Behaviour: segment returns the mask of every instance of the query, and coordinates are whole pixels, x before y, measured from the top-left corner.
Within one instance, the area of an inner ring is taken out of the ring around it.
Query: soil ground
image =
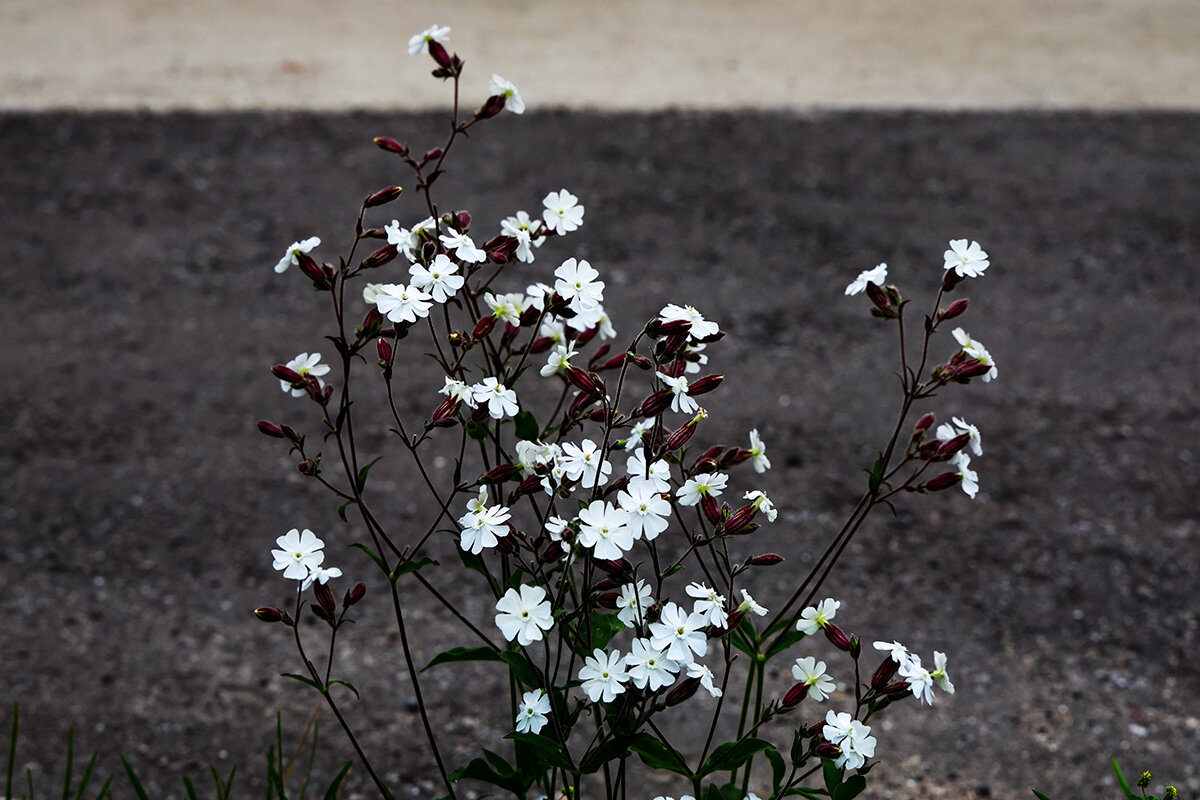
[[[586,257],[604,273],[618,331],[626,336],[666,302],[691,301],[728,331],[709,362],[728,379],[710,401],[704,439],[740,444],[751,426],[763,432],[774,467],[759,483],[783,510],[755,544],[790,560],[755,577],[754,595],[770,606],[847,513],[896,408],[893,335],[842,289],[857,272],[885,260],[904,293],[928,304],[948,238],[976,238],[992,256],[987,276],[966,286],[972,305],[962,324],[997,357],[998,380],[945,391],[929,408],[968,419],[984,431],[980,494],[901,497],[897,516],[872,518],[827,586],[846,602],[838,618],[865,640],[897,638],[923,653],[947,651],[958,692],[929,708],[901,705],[880,722],[876,797],[1023,797],[1036,785],[1053,797],[1115,797],[1108,758],[1200,794],[1200,682],[1197,602],[1200,282],[1200,118],[1193,114],[660,113],[640,115],[543,112],[499,119],[461,146],[439,188],[445,204],[470,209],[482,230],[519,207],[534,211],[547,191],[567,186],[588,208],[584,227],[533,265],[547,274],[565,256]],[[0,594],[2,706],[20,701],[23,733],[17,759],[47,785],[59,769],[67,725],[75,725],[77,751],[99,751],[106,770],[127,753],[156,797],[182,797],[181,773],[238,764],[241,788],[258,790],[277,708],[293,742],[314,704],[300,686],[277,676],[297,667],[283,629],[259,624],[248,611],[287,600],[267,551],[288,527],[317,529],[351,580],[371,572],[325,494],[299,478],[280,445],[253,432],[260,417],[314,429],[306,403],[285,397],[266,368],[299,352],[325,349],[323,307],[295,270],[279,277],[270,269],[289,242],[316,234],[338,253],[365,193],[405,177],[369,140],[385,134],[422,147],[436,143],[443,119],[424,114],[7,114],[0,117],[0,239],[5,265],[0,401],[9,422],[0,456]],[[348,708],[368,751],[390,778],[426,798],[438,794],[379,584],[373,582],[339,662],[367,699]],[[510,731],[511,720],[494,710],[495,671],[431,671],[428,699],[448,725],[454,762]],[[372,481],[391,520],[422,520],[420,494],[394,448]],[[404,595],[419,661],[462,639],[426,594]],[[326,718],[324,776],[347,752]],[[444,567],[430,578],[484,619]],[[432,404],[432,384],[413,381],[413,414]],[[408,198],[380,217],[423,217]],[[686,791],[657,783],[635,797]],[[383,448],[387,434],[370,431],[365,442]],[[453,564],[449,538],[435,552]]]

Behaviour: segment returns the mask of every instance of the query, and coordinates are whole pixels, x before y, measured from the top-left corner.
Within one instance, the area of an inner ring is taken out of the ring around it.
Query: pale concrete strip
[[[468,62],[464,88],[471,106],[483,98],[492,71],[515,81],[531,107],[563,106],[612,110],[760,107],[792,108],[907,107],[947,109],[1067,108],[1200,109],[1200,0],[761,0],[731,3],[714,0],[590,0],[457,0],[453,2],[362,0],[0,0],[0,109],[203,109],[296,108],[329,110],[443,108],[446,89],[428,76],[429,60],[407,55],[407,38],[435,22],[453,27],[450,45]]]

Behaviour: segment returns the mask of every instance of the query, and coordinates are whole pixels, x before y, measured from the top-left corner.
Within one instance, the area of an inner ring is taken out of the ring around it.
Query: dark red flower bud
[[[948,460],[965,447],[970,441],[970,433],[964,433],[940,443],[934,457],[938,460]]]
[[[310,398],[316,403],[324,404],[325,400],[324,394],[317,378],[311,375],[306,375],[302,382],[302,386]]]
[[[503,111],[506,103],[506,95],[501,94],[488,97],[483,106],[475,112],[475,119],[484,120],[494,117]]]
[[[328,282],[332,275],[332,271],[323,269],[312,257],[304,253],[297,253],[298,267],[304,275],[313,281],[315,287],[320,288],[327,288]]]
[[[274,377],[291,384],[298,384],[303,383],[303,376],[284,365],[276,365],[271,368],[271,372]]]
[[[823,735],[823,729],[826,723],[822,720],[808,726],[806,732],[807,736],[818,736]]]
[[[380,248],[360,262],[360,268],[365,269],[370,269],[377,268],[395,259],[399,250],[396,245],[390,244]]]
[[[367,197],[363,204],[365,208],[375,207],[386,204],[393,201],[400,196],[403,190],[402,186],[392,186],[387,188],[377,191]]]
[[[670,390],[664,390],[652,394],[643,404],[641,408],[641,415],[649,417],[656,416],[670,405],[673,394]]]
[[[955,270],[951,269],[945,271],[943,278],[942,287],[945,292],[950,292],[966,278],[960,275]]]
[[[939,313],[937,318],[939,322],[957,317],[966,311],[969,303],[968,298],[962,298],[951,304],[946,310]]]
[[[626,356],[630,363],[642,370],[650,370],[653,366],[653,362],[648,357],[631,353],[626,353]]]
[[[603,385],[598,376],[586,372],[574,366],[567,366],[567,377],[571,383],[586,393],[600,397],[604,395]]]
[[[429,52],[434,61],[443,69],[448,69],[452,67],[453,63],[450,56],[442,44],[430,38],[427,42]]]
[[[376,137],[373,141],[377,147],[386,151],[405,157],[408,153],[408,148],[399,142],[390,138],[384,137]]]
[[[699,379],[691,383],[688,388],[687,394],[690,396],[697,396],[711,391],[715,389],[724,381],[724,375],[710,375]]]
[[[881,310],[887,311],[890,310],[891,306],[888,296],[884,289],[880,286],[872,282],[868,282],[866,288],[866,293],[873,304]]]
[[[598,400],[597,396],[593,394],[585,392],[581,392],[572,403],[568,411],[568,417],[575,418],[583,414],[584,410],[590,405],[594,403]]]
[[[780,563],[785,559],[782,556],[772,553],[752,557],[746,562],[752,566],[767,567],[776,565]]]
[[[358,330],[357,335],[364,337],[369,337],[379,330],[382,326],[384,318],[379,312],[377,308],[372,307],[365,316]]]
[[[476,325],[473,332],[472,337],[477,340],[487,337],[492,331],[496,324],[496,316],[488,315],[481,318]]]
[[[714,445],[705,451],[697,461],[715,462],[719,459],[724,449],[724,445]]]
[[[896,674],[900,665],[896,660],[889,656],[880,663],[870,682],[870,688],[882,692]]]
[[[607,592],[596,595],[596,601],[599,606],[606,608],[613,609],[617,608],[617,601],[620,595],[618,592]]]
[[[609,422],[615,419],[615,409],[609,408],[597,408],[588,413],[588,418],[595,422]]]
[[[321,608],[325,611],[328,618],[332,618],[336,612],[336,603],[334,597],[330,588],[327,584],[316,582],[313,586],[315,596]]]
[[[951,376],[952,379],[959,382],[965,382],[971,378],[985,375],[991,371],[992,366],[978,359],[967,362],[956,368]]]
[[[383,338],[377,339],[377,351],[381,365],[390,365],[393,355],[393,348],[390,342]]]
[[[265,435],[275,438],[287,438],[281,428],[269,422],[260,420],[257,423],[258,430]]]
[[[759,509],[753,504],[737,509],[725,522],[725,532],[732,535],[741,532],[750,522],[756,514]]]
[[[514,479],[520,474],[522,469],[519,464],[505,464],[496,466],[486,473],[481,482],[494,483],[498,483]]]
[[[520,483],[517,491],[519,495],[527,495],[535,493],[541,489],[541,477],[538,475],[531,475],[526,478]]]
[[[316,476],[319,472],[319,463],[317,459],[312,459],[299,462],[297,468],[300,473],[307,476]]]
[[[940,491],[951,488],[960,484],[962,478],[960,473],[954,472],[948,472],[941,474],[918,486],[916,491],[927,492],[931,492]]]
[[[696,677],[691,677],[686,679],[668,693],[665,700],[666,706],[671,707],[680,704],[691,698],[696,692],[700,685],[700,679]]]
[[[655,331],[656,335],[662,335],[671,336],[690,331],[692,323],[689,320],[679,319],[668,321],[660,321]]]
[[[253,614],[259,619],[265,622],[272,623],[281,621],[283,617],[282,612],[277,609],[268,607],[255,608]]]
[[[910,685],[905,681],[899,681],[888,684],[881,692],[894,701],[902,699],[912,695]]]
[[[826,637],[835,647],[846,652],[851,650],[852,643],[850,638],[838,627],[831,623],[826,623],[822,628]]]
[[[808,690],[808,686],[803,683],[797,683],[788,690],[785,694],[781,702],[781,710],[787,711],[792,709],[799,705],[802,700],[807,696]]]
[[[709,495],[705,494],[701,498],[700,504],[701,508],[709,522],[714,525],[722,523],[724,519],[721,509],[716,499]]]
[[[557,561],[566,553],[562,542],[556,541],[551,541],[544,549],[542,555],[542,561],[545,563],[551,563]]]
[[[598,326],[593,326],[577,334],[575,341],[581,348],[590,342],[595,337],[599,330]]]
[[[597,368],[597,371],[602,371],[615,369],[621,366],[627,359],[627,354],[622,353],[610,358]]]
[[[282,430],[286,438],[293,443],[299,442],[301,438],[297,432],[289,426],[283,424]]]
[[[736,610],[728,614],[727,620],[727,624],[725,628],[726,632],[736,629],[744,618],[747,612],[739,610]]]
[[[669,436],[666,443],[667,448],[671,450],[676,450],[684,446],[692,437],[698,425],[698,422],[707,417],[707,413],[701,413],[696,415],[682,425]]]
[[[616,577],[620,577],[632,571],[632,566],[627,560],[623,559],[617,560],[599,559],[595,559],[594,562],[597,567],[608,574]]]
[[[829,742],[822,741],[817,747],[816,750],[817,755],[823,759],[835,760],[841,757],[842,751],[840,747]]]
[[[604,592],[620,588],[621,584],[611,578],[603,578],[592,587],[592,592]]]
[[[354,585],[346,594],[344,598],[344,606],[348,608],[358,603],[364,598],[366,591],[366,585],[362,581]]]
[[[732,448],[724,452],[718,460],[719,466],[726,469],[739,465],[749,459],[753,454],[750,450],[742,448]]]
[[[312,613],[319,618],[328,622],[332,623],[332,617],[326,609],[318,604],[317,605],[310,606]]]
[[[443,153],[443,148],[435,148],[428,151],[423,157],[422,162],[425,163],[440,158]]]
[[[435,410],[431,418],[430,424],[435,427],[449,427],[454,425],[457,421],[457,412],[461,404],[457,399],[448,396]]]
[[[914,431],[919,432],[924,432],[931,428],[935,420],[935,417],[933,413],[925,413],[918,421],[914,427]]]
[[[529,346],[529,352],[532,354],[540,354],[548,351],[555,343],[554,339],[550,337],[538,337],[533,340]]]

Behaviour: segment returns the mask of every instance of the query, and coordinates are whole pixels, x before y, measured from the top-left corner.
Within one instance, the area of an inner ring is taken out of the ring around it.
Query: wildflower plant
[[[301,276],[326,298],[333,314],[332,356],[307,351],[270,369],[308,424],[260,422],[258,430],[287,444],[300,472],[337,496],[342,520],[357,516],[367,536],[352,545],[370,557],[356,566],[327,564],[325,542],[302,522],[277,538],[273,566],[296,584],[293,606],[257,608],[258,618],[290,627],[304,671],[290,675],[322,695],[383,798],[394,796],[340,708],[359,691],[335,669],[337,635],[370,584],[387,594],[417,710],[447,797],[457,798],[464,778],[519,796],[575,797],[600,785],[606,797],[626,796],[630,761],[676,774],[690,797],[746,798],[755,763],[769,765],[758,782],[774,798],[822,790],[842,799],[860,793],[876,756],[875,715],[911,696],[925,703],[954,689],[939,651],[929,664],[897,642],[876,641],[873,650],[845,631],[843,603],[820,595],[828,575],[871,511],[906,494],[960,488],[974,498],[979,484],[966,450],[982,455],[980,432],[959,417],[937,427],[932,412],[911,423],[914,405],[953,385],[996,377],[996,365],[984,347],[957,327],[948,359],[934,366],[946,324],[967,312],[967,299],[946,302],[965,279],[981,277],[989,261],[977,242],[950,241],[937,294],[913,342],[908,299],[889,283],[886,264],[862,271],[844,294],[867,294],[871,312],[899,334],[900,405],[893,432],[868,470],[867,485],[849,517],[787,597],[753,598],[750,577],[784,560],[772,552],[735,560],[730,544],[777,520],[777,506],[754,482],[771,464],[759,430],[748,431],[747,446],[699,445],[709,397],[724,378],[707,367],[725,331],[687,298],[668,303],[627,340],[620,340],[605,309],[608,289],[599,268],[562,250],[566,238],[584,224],[587,198],[549,187],[539,213],[516,212],[487,231],[465,210],[448,210],[433,191],[458,140],[504,111],[523,112],[517,87],[495,75],[480,109],[465,117],[459,107],[463,60],[445,50],[449,29],[434,25],[411,39],[410,52],[433,58],[435,77],[452,83],[454,103],[448,139],[422,154],[388,137],[374,142],[412,176],[414,193],[394,184],[366,196],[354,222],[346,255],[330,261],[317,236],[290,245],[275,270]],[[500,663],[507,671],[513,732],[465,765],[447,764],[422,687],[422,672],[468,661]],[[414,534],[377,513],[378,497],[367,489],[370,470],[384,453],[364,452],[362,430],[390,430],[392,446],[411,457],[427,495],[428,518]],[[403,594],[422,586],[462,628],[464,644],[417,664]],[[429,557],[434,537],[453,537],[465,580],[473,580],[494,611],[488,620],[471,619],[436,589],[452,568]],[[706,737],[698,754],[675,748],[659,723],[679,713],[707,715]],[[397,354],[406,345],[430,356],[443,371],[442,385],[412,385]],[[297,621],[305,605],[328,626],[328,659],[315,664]],[[796,683],[779,698],[763,698],[769,662],[789,665]],[[385,419],[362,419],[355,397],[373,391],[386,401]],[[820,661],[803,651],[813,636],[832,642],[842,660]],[[543,280],[524,286],[510,278],[513,264],[542,264]],[[736,730],[722,730],[717,721],[729,699],[741,703]],[[453,480],[440,486],[429,466],[437,455],[453,463]],[[380,209],[415,195],[415,203],[389,222]],[[401,391],[427,409],[422,416],[402,413]],[[338,603],[335,580],[364,568]],[[800,705],[817,706],[807,724],[796,721]]]

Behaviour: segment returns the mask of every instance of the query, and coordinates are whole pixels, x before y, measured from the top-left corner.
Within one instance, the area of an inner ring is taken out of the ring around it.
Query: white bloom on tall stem
[[[562,454],[558,461],[568,479],[578,481],[582,487],[589,489],[606,483],[612,470],[612,464],[604,458],[596,443],[590,439],[584,439],[579,445],[569,442],[562,444]]]
[[[604,559],[619,559],[633,547],[633,532],[628,523],[628,513],[603,500],[595,500],[579,512],[580,529],[577,541],[583,546],[592,549],[595,558]]]
[[[441,27],[435,24],[419,34],[412,36],[409,41],[408,48],[410,55],[416,55],[429,52],[429,42],[434,41],[444,45],[447,40],[450,31],[450,27]]]
[[[526,107],[515,85],[511,82],[493,73],[489,86],[489,93],[494,96],[503,96],[505,100],[505,109],[519,115],[523,113]]]
[[[977,277],[982,275],[989,265],[988,256],[976,241],[971,241],[969,245],[966,239],[950,240],[949,249],[944,252],[944,270],[953,270],[961,277]]]
[[[897,641],[888,642],[882,641],[875,641],[873,644],[874,649],[888,653],[889,657],[898,664],[903,664],[907,662],[910,656],[906,647]]]
[[[312,376],[317,379],[318,385],[323,388],[325,382],[319,377],[329,373],[330,365],[319,363],[322,355],[315,353],[301,353],[288,362],[284,366],[302,376]],[[293,397],[302,397],[306,395],[306,391],[302,388],[298,389],[292,387],[292,384],[284,380],[280,380],[281,390],[285,392],[290,392]]]
[[[561,344],[553,347],[547,358],[547,363],[538,371],[542,377],[551,377],[558,373],[571,367],[570,359],[578,353],[571,344]]]
[[[538,734],[548,721],[548,715],[551,710],[551,705],[548,697],[542,688],[523,693],[515,721],[516,732]]]
[[[274,267],[275,273],[284,273],[290,266],[299,264],[299,254],[306,254],[316,247],[320,245],[321,241],[318,237],[310,237],[298,242],[294,242],[286,251],[284,255]]]
[[[883,286],[888,274],[888,269],[886,263],[881,263],[874,268],[860,272],[856,279],[849,284],[845,290],[845,295],[849,296],[856,295],[866,290],[867,284],[872,283],[879,286]]]
[[[427,317],[432,304],[430,295],[413,285],[395,284],[383,284],[376,293],[375,304],[379,312],[393,322],[407,322],[414,323],[419,318]]]
[[[458,266],[445,255],[439,253],[428,268],[416,263],[411,266],[409,272],[413,279],[411,284],[416,288],[429,294],[436,303],[444,303],[464,286],[465,278],[458,274]]]
[[[756,473],[762,473],[771,467],[771,463],[767,457],[765,444],[760,437],[757,429],[752,429],[749,434],[750,442],[750,446],[749,451],[751,459],[752,465]]]
[[[769,522],[773,522],[777,519],[778,512],[768,497],[760,490],[748,491],[744,496],[744,499],[752,501],[753,505],[766,516]]]
[[[722,696],[723,692],[721,688],[715,685],[715,677],[712,671],[708,666],[694,660],[686,666],[686,673],[689,678],[698,678],[701,686],[714,698]]]
[[[965,433],[969,436],[968,443],[973,453],[977,456],[982,456],[981,433],[977,427],[965,422],[961,417],[953,417],[953,425],[945,422],[936,429],[935,436],[940,441],[947,441]]]
[[[635,539],[643,538],[647,541],[652,541],[669,526],[668,518],[672,511],[670,504],[650,485],[643,483],[636,484],[632,482],[626,488],[618,493],[618,506],[628,514],[628,523]]]
[[[954,466],[958,468],[961,481],[961,487],[966,494],[973,499],[975,498],[979,488],[977,473],[969,468],[970,460],[970,456],[964,451],[960,451],[955,456],[952,462]]]
[[[681,506],[696,506],[704,496],[715,497],[721,495],[728,481],[728,476],[722,473],[703,473],[687,480],[677,492],[677,497]]]
[[[629,680],[629,675],[624,668],[624,658],[618,650],[607,655],[602,649],[596,648],[592,656],[586,657],[584,666],[579,670],[578,677],[582,680],[581,688],[592,702],[612,702],[617,695],[624,693],[625,689],[624,683]]]
[[[489,415],[495,419],[499,419],[517,414],[519,410],[516,394],[514,390],[508,388],[495,377],[487,377],[482,382],[471,386],[476,403],[486,403]]]
[[[274,570],[283,570],[283,577],[288,579],[305,580],[309,575],[311,570],[319,567],[324,558],[323,548],[325,544],[311,530],[305,529],[301,532],[297,529],[292,529],[285,534],[277,538],[276,543],[279,549],[272,550]]]
[[[649,586],[641,579],[637,579],[636,584],[630,583],[622,585],[620,595],[616,601],[618,610],[617,618],[627,627],[632,627],[645,622],[645,613],[655,602]]]
[[[520,319],[525,307],[526,297],[521,293],[509,293],[498,295],[489,292],[484,294],[485,303],[492,309],[492,317],[517,327],[520,323]]]
[[[918,655],[913,654],[898,670],[899,675],[905,679],[915,698],[927,704],[933,704],[933,687],[934,679],[930,672],[922,666],[921,660]]]
[[[456,257],[463,261],[471,263],[481,263],[487,260],[487,253],[476,246],[471,238],[463,232],[452,229],[447,233],[439,236],[441,243],[448,249],[454,251]]]
[[[727,599],[703,583],[693,582],[686,587],[686,593],[695,599],[693,606],[693,613],[703,616],[709,625],[719,628],[725,628],[728,623],[728,617],[725,605]]]
[[[652,418],[634,424],[623,444],[626,451],[638,451],[642,449],[643,445],[643,434],[652,430],[656,421]],[[627,471],[631,478],[633,477],[632,472],[628,472],[628,466],[630,462],[627,461]],[[641,461],[644,465],[644,454]]]
[[[521,584],[519,592],[515,589],[509,589],[496,605],[496,610],[500,612],[495,618],[495,623],[507,641],[515,641],[522,646],[527,646],[533,642],[542,640],[544,631],[550,630],[553,626],[552,606],[542,587]]]
[[[740,591],[744,600],[739,605],[737,611],[743,614],[748,613],[753,613],[757,616],[764,616],[768,613],[768,609],[757,603],[744,587]]]
[[[398,220],[393,220],[389,225],[385,225],[384,229],[389,244],[396,245],[410,261],[414,260],[414,250],[420,246],[425,234],[436,230],[436,223],[433,217],[428,217],[410,229],[402,228]]]
[[[808,696],[817,701],[824,701],[836,688],[836,683],[827,675],[825,661],[818,662],[812,657],[797,658],[792,668],[792,673],[795,679],[808,687]]]
[[[337,567],[324,568],[320,566],[310,568],[311,569],[301,586],[301,590],[305,592],[315,581],[323,585],[327,583],[330,579],[342,576],[342,571]]]
[[[483,549],[495,547],[501,539],[509,534],[508,522],[511,516],[510,510],[502,505],[488,506],[487,486],[481,487],[478,496],[467,503],[467,513],[457,521],[461,531],[460,542],[461,549],[478,555]]]
[[[540,230],[542,224],[540,220],[532,220],[524,210],[517,212],[515,216],[504,219],[501,223],[501,231],[502,235],[513,237],[518,243],[515,253],[518,260],[527,263],[532,263],[534,259],[533,248],[542,246],[543,237],[533,238]],[[541,310],[545,307],[540,304],[536,306]]]
[[[629,478],[629,486],[646,486],[656,492],[665,492],[670,490],[670,466],[665,460],[659,459],[648,465],[645,460],[644,449],[638,447],[626,461],[626,473]],[[653,420],[645,420],[634,427],[639,444],[641,440],[640,433],[653,425]]]
[[[688,395],[689,383],[685,376],[674,377],[659,371],[657,377],[664,382],[673,395],[671,402],[671,411],[688,414],[698,411],[699,406],[696,400]]]
[[[557,192],[550,192],[543,200],[544,209],[543,220],[548,227],[560,235],[574,231],[581,226],[585,210],[583,206],[578,204],[578,198],[564,188]]]
[[[695,307],[688,305],[669,304],[660,309],[659,316],[664,322],[680,320],[691,323],[689,334],[691,338],[699,340],[715,335],[719,332],[719,327],[715,322],[707,321]]]
[[[445,375],[443,388],[439,390],[439,393],[458,401],[471,408],[476,408],[477,406],[473,389],[464,382]]]
[[[663,651],[667,657],[682,665],[692,662],[695,657],[703,657],[707,651],[707,637],[704,630],[707,626],[706,615],[695,613],[689,614],[673,602],[669,602],[662,608],[659,621],[649,625],[649,636],[651,645],[657,649]]]
[[[946,664],[947,658],[945,654],[938,651],[934,651],[934,662],[935,668],[930,674],[942,690],[949,694],[955,693],[955,688],[950,680],[946,671]]]
[[[952,329],[952,334],[961,347],[964,354],[977,360],[981,363],[990,367],[989,371],[981,377],[984,382],[989,382],[998,375],[998,370],[990,353],[982,344],[974,340],[961,328]]]
[[[874,756],[876,739],[870,735],[870,727],[853,718],[846,712],[836,713],[831,710],[827,712],[826,723],[821,731],[824,738],[842,749],[842,755],[834,762],[837,767],[846,766],[854,770],[865,765],[866,759]]]
[[[554,288],[556,293],[565,300],[574,300],[578,298],[582,304],[581,308],[599,304],[603,301],[604,281],[597,280],[600,274],[586,261],[568,257],[555,271],[556,280]]]
[[[806,608],[802,611],[801,618],[796,625],[796,629],[808,635],[814,635],[818,629],[823,628],[833,619],[841,603],[831,598],[826,598],[815,606]]]
[[[632,681],[638,689],[648,688],[653,692],[673,683],[680,667],[676,662],[667,657],[665,653],[651,644],[648,639],[640,638],[632,640],[630,653],[625,656],[625,665]]]

